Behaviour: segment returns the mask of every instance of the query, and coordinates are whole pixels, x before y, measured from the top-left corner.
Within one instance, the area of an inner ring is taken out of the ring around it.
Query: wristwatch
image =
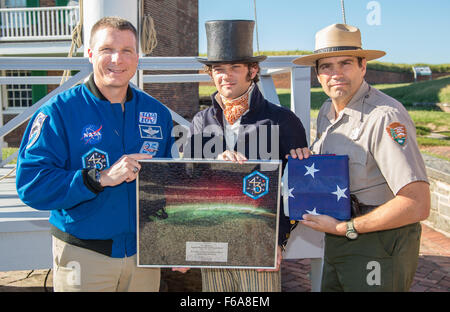
[[[346,234],[345,234],[348,239],[353,240],[357,239],[358,237],[358,233],[355,228],[353,219],[352,219],[346,223],[347,227]]]
[[[100,184],[101,185],[100,181],[101,177],[101,171],[97,169],[95,171],[95,178],[96,182]]]

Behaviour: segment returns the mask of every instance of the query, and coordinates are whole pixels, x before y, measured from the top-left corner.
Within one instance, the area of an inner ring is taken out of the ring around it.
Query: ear
[[[361,65],[363,73],[363,77],[365,76],[367,67],[367,62],[366,58],[363,58],[362,61]]]
[[[89,47],[87,51],[88,52],[89,62],[92,63],[92,60],[93,52]]]
[[[258,69],[257,66],[250,66],[249,70],[251,79],[253,80],[257,74],[258,73]]]

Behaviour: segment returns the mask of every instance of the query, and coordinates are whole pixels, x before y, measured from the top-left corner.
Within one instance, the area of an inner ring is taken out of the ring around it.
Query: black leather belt
[[[353,218],[361,216],[367,214],[379,206],[376,205],[367,205],[360,203],[355,195],[351,194],[351,217]]]
[[[72,245],[90,250],[104,255],[110,257],[112,252],[112,247],[113,241],[112,239],[106,240],[102,240],[80,239],[68,233],[64,232],[60,230],[56,227],[52,225],[50,231],[51,234],[57,238],[67,243]]]

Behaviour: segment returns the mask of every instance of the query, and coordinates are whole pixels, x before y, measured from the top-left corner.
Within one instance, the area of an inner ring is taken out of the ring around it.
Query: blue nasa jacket
[[[105,169],[115,163],[122,155],[140,152],[163,158],[171,156],[171,150],[174,140],[171,135],[173,125],[170,113],[160,102],[139,90],[129,87],[123,113],[120,103],[111,103],[103,96],[95,85],[92,74],[88,82],[72,88],[53,97],[34,114],[24,134],[18,156],[16,185],[19,196],[24,203],[38,210],[51,210],[49,221],[59,235],[82,247],[85,242],[89,247],[94,243],[109,246],[104,253],[117,258],[134,255],[136,251],[136,182],[123,183],[114,187],[105,187],[100,193],[93,190],[86,181],[86,169]]]

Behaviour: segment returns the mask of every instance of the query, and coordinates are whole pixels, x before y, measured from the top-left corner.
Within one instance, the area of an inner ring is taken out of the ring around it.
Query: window
[[[27,5],[27,1],[25,0],[5,0],[5,7],[8,8],[13,8],[26,7]]]
[[[32,105],[33,101],[32,96],[32,86],[27,84],[13,84],[11,85],[6,85],[6,99],[7,109],[11,109],[26,108]],[[16,71],[6,70],[6,77],[22,77],[31,76],[31,71]]]

